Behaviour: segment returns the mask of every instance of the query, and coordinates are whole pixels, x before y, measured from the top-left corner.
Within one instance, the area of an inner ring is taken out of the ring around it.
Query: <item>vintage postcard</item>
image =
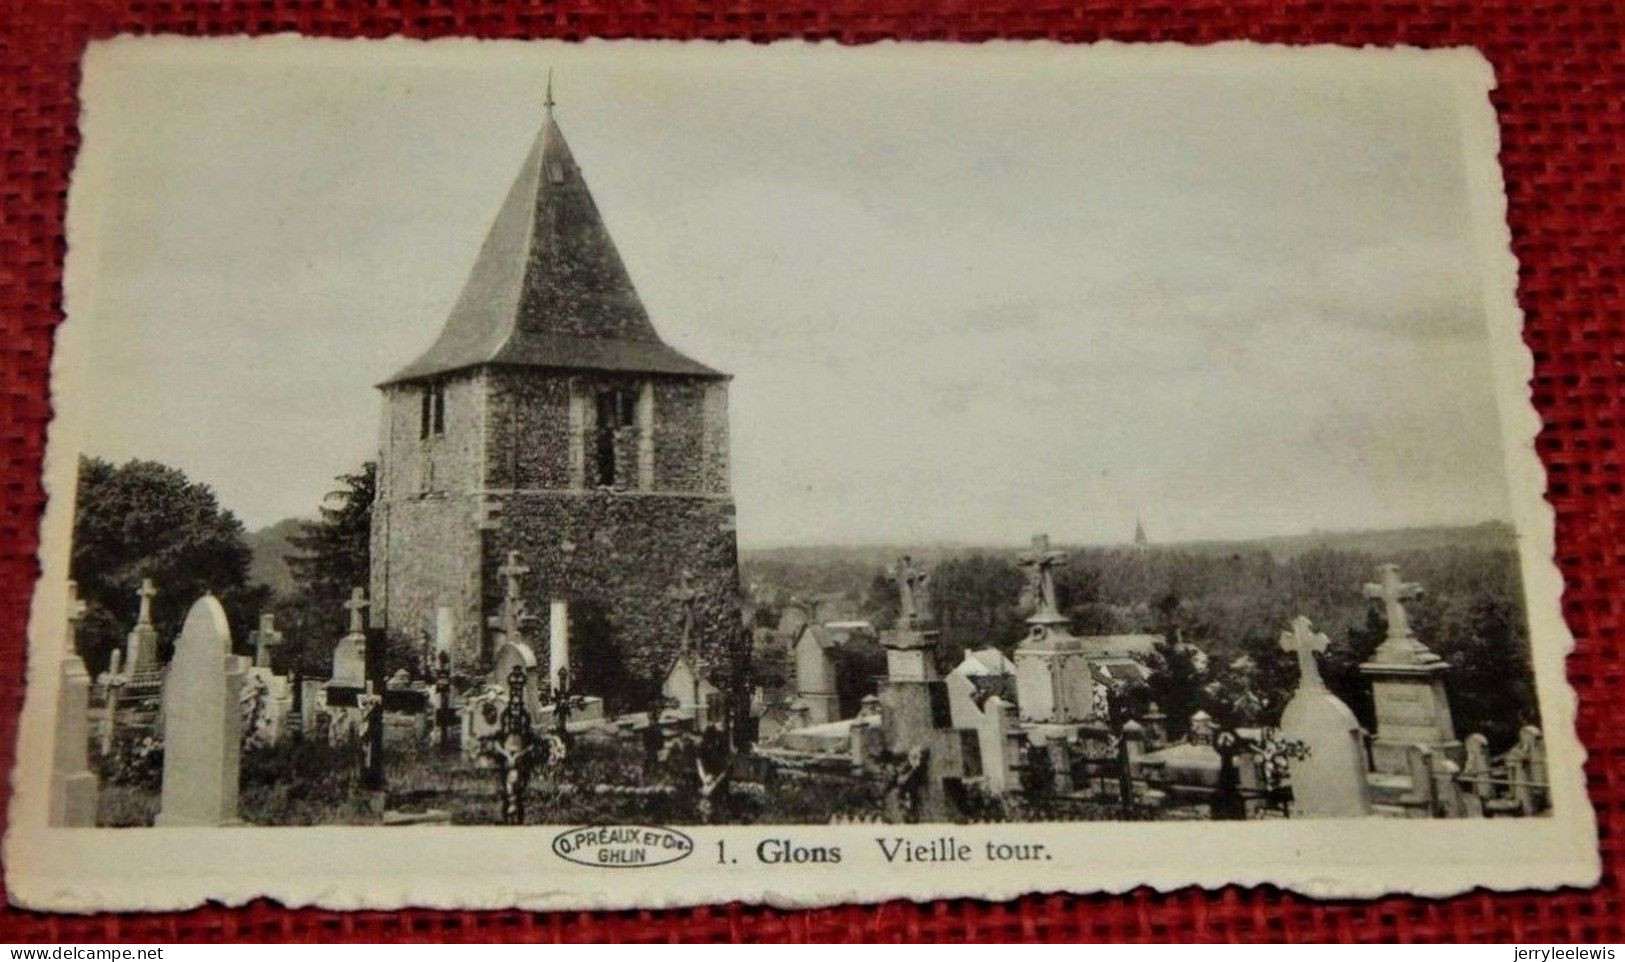
[[[788,905],[1244,883],[1335,897],[1589,885],[1600,871],[1564,659],[1569,647],[1530,398],[1486,61],[1474,51],[1162,46],[374,42],[280,39],[115,39],[87,52],[47,471],[49,496],[4,869],[12,902],[51,910],[166,909],[260,897],[333,907],[652,907],[737,900]]]

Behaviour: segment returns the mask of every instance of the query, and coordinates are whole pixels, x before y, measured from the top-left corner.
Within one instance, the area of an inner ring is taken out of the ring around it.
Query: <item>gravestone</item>
[[[1020,789],[1019,770],[1024,740],[1017,730],[1015,706],[994,694],[983,705],[976,729],[984,789],[993,794],[1002,794]]]
[[[231,654],[232,645],[226,612],[214,595],[206,595],[193,605],[187,616],[163,687],[164,753],[161,807],[155,823],[161,827],[237,825],[241,724],[239,700],[247,659]]]
[[[810,721],[814,724],[822,724],[838,720],[837,670],[835,656],[836,644],[832,635],[818,624],[809,622],[801,628],[793,648],[796,698],[808,705]]]
[[[1361,726],[1351,710],[1325,687],[1314,655],[1328,646],[1327,636],[1314,632],[1310,620],[1301,616],[1293,621],[1291,629],[1283,633],[1279,642],[1284,650],[1296,653],[1300,672],[1298,687],[1282,712],[1280,726],[1282,737],[1301,742],[1308,748],[1308,756],[1288,761],[1293,797],[1293,814],[1306,817],[1361,817],[1372,814]]]
[[[510,640],[502,643],[497,649],[491,671],[488,676],[489,684],[495,687],[500,679],[511,685],[514,671],[520,669],[522,680],[518,692],[524,707],[532,719],[538,717],[542,709],[538,681],[540,674],[537,660],[529,645],[517,640]]]
[[[287,736],[291,727],[289,721],[294,710],[293,688],[288,677],[276,675],[268,667],[250,666],[245,670],[243,687],[240,696],[244,709],[246,725],[251,696],[259,699],[258,715],[254,722],[254,729],[245,731],[248,740],[260,745],[275,744]]]
[[[1021,721],[1054,724],[1078,724],[1092,719],[1094,712],[1094,682],[1084,642],[1070,634],[1067,618],[1058,611],[1053,569],[1065,563],[1066,553],[1050,549],[1048,536],[1040,535],[1034,537],[1032,550],[1019,556],[1017,564],[1029,570],[1029,593],[1037,602],[1036,612],[1027,619],[1030,629],[1013,654]]]
[[[979,650],[966,652],[961,663],[948,673],[945,679],[949,694],[951,716],[955,727],[976,728],[982,723],[986,701],[995,695],[999,696],[1008,704],[1012,702],[1015,665],[997,648],[990,647]]]
[[[98,779],[89,769],[88,756],[89,727],[88,722],[90,679],[82,661],[77,654],[70,654],[60,664],[60,682],[55,723],[52,779],[49,800],[49,825],[53,827],[93,827],[96,821]],[[73,614],[70,618],[69,638],[73,638],[79,617]]]
[[[1378,566],[1378,581],[1364,586],[1365,596],[1383,602],[1388,622],[1387,635],[1370,660],[1360,666],[1360,673],[1371,682],[1376,728],[1371,745],[1372,767],[1379,773],[1401,775],[1410,772],[1409,748],[1422,744],[1458,763],[1462,760],[1462,746],[1456,737],[1444,680],[1449,665],[1413,635],[1404,602],[1422,594],[1421,586],[1401,581],[1396,565],[1385,564]]]
[[[151,618],[151,603],[157,592],[151,580],[144,578],[137,592],[139,604],[137,622],[127,636],[123,670],[128,676],[156,670],[160,667],[158,655],[159,645],[159,636]]]
[[[698,633],[697,610],[704,593],[693,585],[691,573],[685,568],[679,575],[678,584],[668,590],[667,597],[679,605],[682,626],[678,653],[662,684],[662,694],[681,710],[693,712],[695,731],[703,731],[708,721],[707,710],[719,691],[707,680],[697,651]]]

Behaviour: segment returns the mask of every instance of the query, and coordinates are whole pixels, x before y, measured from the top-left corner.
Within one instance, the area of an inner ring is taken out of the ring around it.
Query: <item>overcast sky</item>
[[[73,280],[95,295],[68,303],[89,342],[84,450],[111,458],[157,458],[211,485],[250,528],[313,511],[335,475],[376,454],[379,382],[433,341],[539,124],[544,73],[554,66],[558,118],[659,332],[675,347],[730,374],[733,476],[742,545],[939,540],[1015,543],[1042,529],[1065,541],[1123,542],[1141,515],[1153,541],[1475,521],[1509,516],[1454,90],[1403,70],[1382,80],[1366,58],[1343,56],[1328,70],[1278,56],[1248,68],[1230,51],[1201,60],[1019,45],[957,49],[560,45],[233,41],[123,44],[90,63],[83,160],[99,172],[94,186],[74,190]]]

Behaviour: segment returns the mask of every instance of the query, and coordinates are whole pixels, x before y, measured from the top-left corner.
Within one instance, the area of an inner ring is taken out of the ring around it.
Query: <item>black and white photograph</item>
[[[69,200],[66,316],[54,369],[46,521],[8,870],[20,905],[147,908],[268,894],[294,904],[662,906],[769,891],[788,903],[1242,881],[1348,896],[1584,882],[1597,863],[1562,657],[1568,648],[1509,253],[1487,64],[1471,52],[993,44],[984,48],[276,40],[101,42],[85,61],[83,143]],[[169,890],[138,894],[125,859],[148,852],[188,868]],[[314,868],[323,850],[376,852],[376,879]]]

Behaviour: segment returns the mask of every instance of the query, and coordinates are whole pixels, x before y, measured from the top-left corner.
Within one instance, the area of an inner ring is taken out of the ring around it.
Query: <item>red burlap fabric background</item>
[[[604,0],[487,4],[441,0],[389,3],[387,11],[327,0],[161,0],[95,3],[0,0],[0,584],[0,769],[10,771],[23,688],[24,636],[43,495],[39,481],[53,328],[59,322],[65,191],[76,148],[76,65],[87,40],[123,32],[205,34],[296,32],[327,36],[497,37],[802,38],[864,43],[888,38],[974,42],[992,38],[1209,42],[1243,38],[1282,43],[1475,45],[1496,67],[1513,235],[1522,267],[1519,293],[1536,362],[1534,398],[1546,426],[1539,443],[1557,512],[1559,559],[1568,584],[1564,610],[1579,643],[1568,670],[1581,699],[1579,734],[1591,752],[1587,780],[1599,816],[1606,873],[1598,889],[1551,894],[1473,895],[1442,901],[1395,898],[1369,903],[1319,903],[1267,889],[1135,893],[1114,897],[1033,897],[1002,906],[963,901],[787,912],[738,906],[663,912],[573,914],[287,911],[271,904],[166,915],[55,917],[0,906],[0,939],[51,941],[334,940],[1399,940],[1622,941],[1625,927],[1620,871],[1625,860],[1625,657],[1620,642],[1625,556],[1620,537],[1622,415],[1625,411],[1625,326],[1621,313],[1625,115],[1625,8],[1615,0],[1360,3],[1337,0],[1149,3],[877,0],[787,3],[650,0],[622,5]]]

